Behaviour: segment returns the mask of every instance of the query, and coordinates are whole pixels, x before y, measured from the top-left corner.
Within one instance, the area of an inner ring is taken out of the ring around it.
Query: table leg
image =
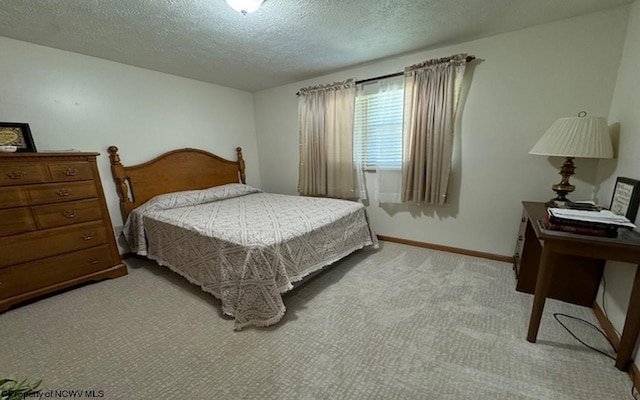
[[[530,319],[527,337],[528,342],[535,343],[545,303],[549,290],[552,279],[554,264],[552,261],[553,256],[552,246],[548,245],[543,245],[537,278],[533,304]]]
[[[623,331],[621,336],[621,340],[616,361],[616,367],[621,370],[624,371],[628,370],[631,360],[632,353],[635,347],[640,329],[640,265],[636,271],[633,287],[630,295],[630,299],[625,320]]]

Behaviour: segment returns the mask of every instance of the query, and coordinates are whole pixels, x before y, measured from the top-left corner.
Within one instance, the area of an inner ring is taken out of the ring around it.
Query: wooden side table
[[[523,202],[525,208],[534,233],[541,246],[541,255],[532,309],[527,337],[528,342],[535,343],[545,303],[557,270],[563,267],[557,261],[561,256],[584,257],[602,260],[612,260],[636,264],[640,264],[640,233],[621,229],[618,238],[606,238],[561,232],[542,229],[538,223],[541,217],[547,213],[543,203]],[[640,267],[636,273],[615,366],[619,369],[624,371],[628,370],[640,329]]]
[[[604,260],[572,255],[556,255],[555,262],[563,267],[557,269],[550,287],[548,297],[567,302],[588,307],[592,307],[597,295],[605,261]],[[546,214],[546,209],[542,203],[524,203],[522,219],[514,256],[514,268],[517,280],[516,287],[517,291],[534,294],[538,275],[543,243],[539,238],[536,229],[538,220]]]

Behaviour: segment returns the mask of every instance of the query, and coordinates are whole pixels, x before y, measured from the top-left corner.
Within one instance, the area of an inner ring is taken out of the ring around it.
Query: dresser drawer
[[[19,185],[29,183],[33,183],[46,182],[48,179],[47,173],[41,164],[37,163],[4,162],[0,162],[0,185]]]
[[[0,209],[0,236],[5,236],[17,234],[36,230],[36,226],[32,218],[30,209],[27,207],[20,207],[22,208]],[[2,252],[0,249],[0,258]]]
[[[109,236],[101,221],[78,224],[70,226],[26,233],[13,236],[0,238],[0,268],[73,251],[91,247],[107,243]]]
[[[519,230],[519,235],[524,235],[526,228],[528,219],[525,211],[524,210],[521,216]]]
[[[32,204],[42,204],[60,202],[64,202],[74,200],[97,197],[97,193],[95,185],[93,181],[85,181],[81,182],[58,183],[28,186],[27,188]]]
[[[59,182],[81,180],[88,180],[92,178],[92,173],[88,162],[65,162],[61,163],[51,163],[47,166],[53,182]]]
[[[21,187],[0,187],[0,208],[18,207],[28,205],[28,195],[26,191]]]
[[[110,267],[116,264],[112,258],[108,244],[68,254],[49,258],[42,260],[0,269],[0,299],[7,298],[88,274]]]
[[[97,199],[84,200],[68,202],[64,203],[35,206],[32,207],[33,215],[37,224],[38,228],[43,229],[74,224],[84,222],[92,221],[101,219],[102,215],[99,204]]]

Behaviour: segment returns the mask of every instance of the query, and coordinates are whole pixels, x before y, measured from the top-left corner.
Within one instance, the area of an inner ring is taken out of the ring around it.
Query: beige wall
[[[612,160],[601,160],[598,169],[598,181],[603,181],[597,196],[601,204],[609,205],[617,177],[626,177],[638,180],[640,176],[640,75],[639,71],[640,65],[640,2],[636,1],[631,7],[624,48],[610,111],[608,118],[609,124],[613,126],[614,146],[617,152],[616,158]],[[636,265],[609,262],[605,270],[606,291],[603,303],[603,285],[598,297],[598,303],[604,307],[610,320],[618,331],[622,332],[631,288],[636,270]],[[635,223],[640,225],[640,218],[636,218]]]
[[[38,149],[76,149],[100,152],[99,165],[114,226],[122,224],[105,149],[111,144],[119,145],[125,163],[140,163],[165,151],[181,147],[203,148],[232,159],[235,146],[243,146],[248,172],[248,183],[275,192],[296,194],[298,163],[297,106],[296,92],[300,87],[355,77],[362,79],[395,72],[422,60],[463,52],[474,54],[480,59],[468,69],[466,96],[457,131],[450,205],[446,207],[368,207],[375,229],[380,234],[506,255],[512,254],[522,200],[545,200],[552,196],[550,185],[558,181],[557,170],[560,161],[526,154],[554,119],[584,110],[590,114],[608,116],[610,124],[619,124],[618,158],[599,162],[577,160],[575,199],[590,198],[595,190],[601,203],[608,204],[617,176],[640,179],[640,24],[640,2],[632,5],[512,32],[454,46],[398,57],[337,73],[263,91],[254,94],[0,37],[0,121],[29,122]],[[621,332],[636,266],[617,263],[606,267],[606,308],[615,327]],[[376,184],[369,173],[368,186]]]
[[[106,149],[110,144],[120,147],[123,162],[131,164],[142,162],[169,150],[185,147],[194,147],[208,150],[230,159],[235,159],[235,147],[243,146],[249,183],[259,187],[260,183],[252,97],[250,93],[125,65],[104,60],[0,37],[0,121],[29,123],[38,150],[75,148],[85,151],[100,151],[99,166],[113,224],[117,226],[122,224],[115,187],[112,183]]]
[[[553,196],[550,186],[560,180],[557,174],[561,160],[529,155],[528,151],[558,117],[576,115],[582,109],[595,116],[608,116],[623,43],[628,10],[626,6],[448,47],[390,59],[338,73],[254,93],[254,103],[262,185],[266,191],[296,194],[298,163],[297,100],[295,93],[301,87],[354,77],[362,79],[401,71],[404,67],[423,60],[463,52],[475,55],[480,59],[468,69],[466,97],[457,131],[450,199],[452,204],[444,207],[414,206],[379,207],[376,203],[368,208],[374,228],[379,234],[504,255],[512,255],[518,227],[522,200],[547,200]],[[573,183],[578,186],[573,199],[586,199],[593,197],[597,163],[593,160],[578,160]],[[375,179],[368,179],[368,186],[375,184]]]

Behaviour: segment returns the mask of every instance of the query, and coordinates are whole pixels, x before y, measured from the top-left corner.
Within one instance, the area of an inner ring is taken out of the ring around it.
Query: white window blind
[[[400,168],[402,163],[402,135],[403,113],[403,81],[401,77],[359,86],[356,97],[354,129],[354,152],[355,160],[361,163],[366,168]]]

